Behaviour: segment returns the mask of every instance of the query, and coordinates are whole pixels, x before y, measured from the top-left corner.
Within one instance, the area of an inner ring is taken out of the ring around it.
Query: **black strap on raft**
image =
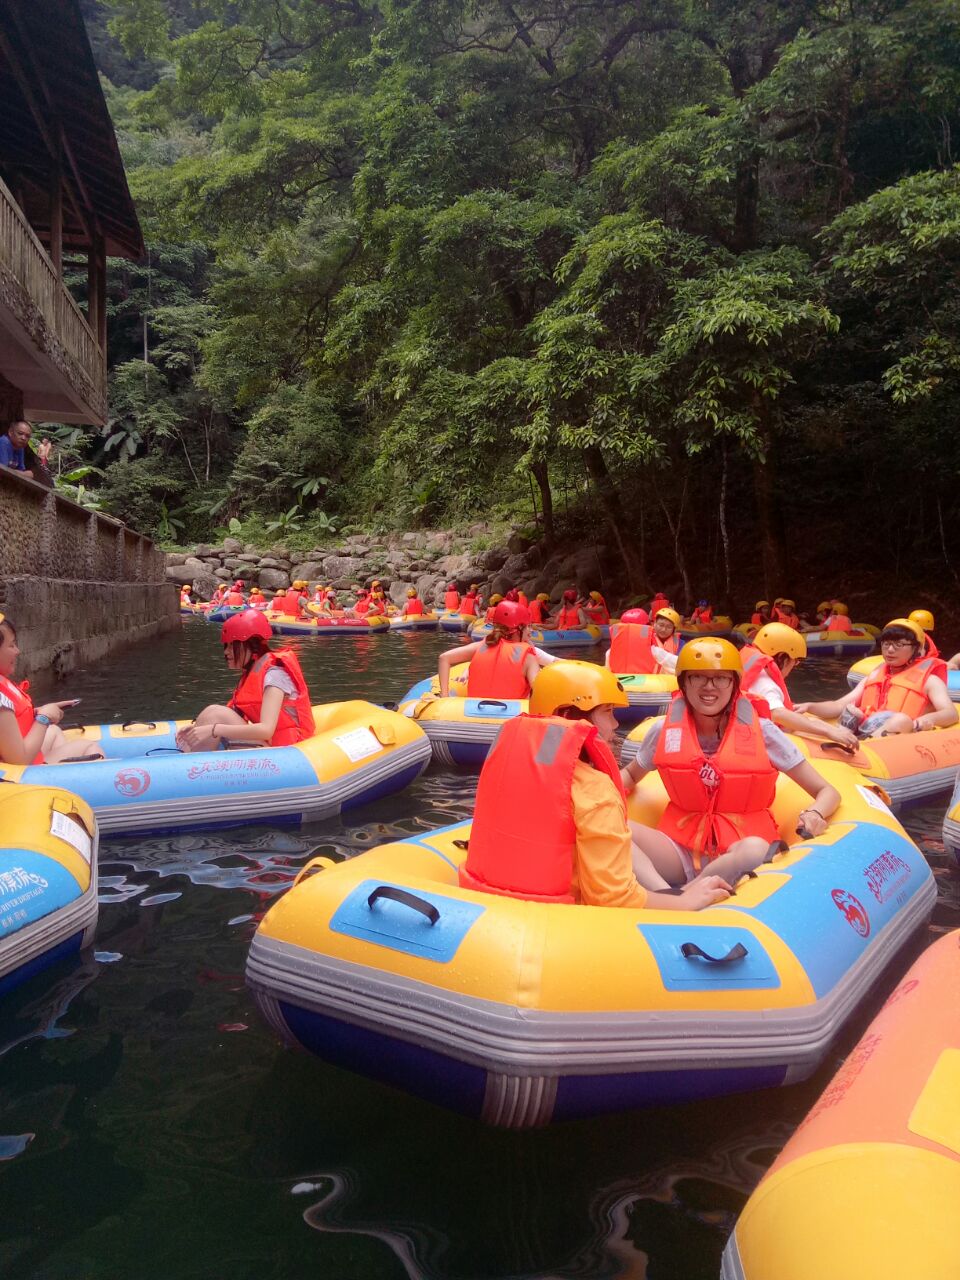
[[[452,843],[457,848],[463,851],[468,850],[469,840],[467,839],[455,839]]]
[[[157,726],[156,722],[135,720],[124,722],[121,727],[121,731],[125,732],[132,728],[139,726],[150,731],[156,730]]]
[[[387,898],[409,907],[423,915],[429,920],[431,926],[436,924],[440,917],[439,910],[430,902],[408,891],[387,885],[380,885],[372,891],[367,900],[368,908],[372,908],[375,902],[381,898]]]
[[[735,944],[724,956],[716,957],[707,953],[695,943],[688,942],[681,945],[680,950],[682,955],[687,959],[698,958],[713,964],[723,964],[738,961],[746,957],[748,953],[746,947],[741,943]]]
[[[777,855],[788,852],[790,847],[784,840],[776,840],[771,842],[761,865],[770,864]]]
[[[69,722],[61,721],[59,724],[59,728],[64,732],[76,730],[82,730],[86,727],[83,723],[76,721]]]
[[[852,757],[858,752],[858,746],[851,747],[841,743],[826,740],[817,742],[822,751],[838,751]]]
[[[477,704],[479,709],[486,706],[500,708],[507,710],[507,703],[503,701],[494,699],[480,699]]]
[[[179,747],[158,747],[146,750],[144,753],[146,756],[150,756],[167,753],[172,754],[185,754]]]
[[[98,756],[89,756],[65,757],[61,760],[57,762],[58,764],[65,763],[81,763],[103,761],[107,757],[102,754]]]

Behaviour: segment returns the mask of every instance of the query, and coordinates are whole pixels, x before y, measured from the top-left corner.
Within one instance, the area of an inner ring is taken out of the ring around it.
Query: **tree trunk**
[[[721,484],[719,504],[719,525],[723,552],[724,574],[724,597],[723,602],[725,611],[729,609],[732,604],[729,539],[726,516],[728,472],[728,457],[726,445],[722,449],[722,463]]]
[[[625,568],[630,589],[634,592],[648,589],[641,559],[633,532],[632,519],[626,514],[616,485],[608,469],[600,447],[592,446],[583,451],[587,470],[595,486],[600,503],[610,525]]]
[[[531,472],[537,484],[539,490],[543,515],[544,546],[547,553],[552,552],[556,542],[552,495],[550,486],[548,464],[544,461],[539,461],[530,466]]]
[[[658,492],[658,500],[674,541],[674,553],[676,565],[681,575],[683,586],[686,609],[690,610],[693,606],[693,597],[688,570],[683,552],[681,533],[684,509],[688,490],[688,472],[685,473],[676,520],[672,516],[669,509],[662,496]]]
[[[774,591],[786,589],[786,575],[788,570],[785,538],[779,509],[774,496],[776,467],[773,435],[767,424],[762,430],[763,454],[754,460],[753,471],[754,488],[759,527],[764,596],[772,599]],[[768,412],[768,406],[760,405],[757,412],[766,419]]]

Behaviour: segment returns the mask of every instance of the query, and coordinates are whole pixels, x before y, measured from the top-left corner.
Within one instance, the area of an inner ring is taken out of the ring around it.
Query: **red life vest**
[[[580,608],[575,605],[571,607],[564,606],[560,611],[557,622],[557,630],[570,629],[579,629],[583,626],[580,620]]]
[[[740,654],[743,667],[743,674],[741,682],[741,691],[749,697],[753,697],[752,691],[762,673],[768,675],[779,688],[784,700],[784,707],[788,710],[794,710],[794,704],[787,689],[782,673],[774,659],[752,645],[748,644],[741,649]]]
[[[531,623],[542,624],[545,619],[545,602],[534,600],[528,605]]]
[[[460,602],[460,611],[462,615],[469,616],[476,616],[478,599],[477,594],[468,592],[462,598]]]
[[[504,723],[482,769],[478,784],[467,859],[458,872],[462,888],[544,902],[573,903],[572,887],[577,837],[571,798],[574,768],[582,753],[613,781],[621,800],[626,831],[626,806],[619,769],[609,748],[589,721],[571,721],[558,717],[537,717],[524,714]]]
[[[280,608],[284,614],[295,618],[300,616],[300,602],[301,598],[299,590],[291,588],[286,591],[280,604]]]
[[[225,605],[232,607],[242,607],[244,603],[244,597],[239,591],[231,590],[226,596],[224,601]]]
[[[940,652],[931,635],[925,632],[926,641],[926,645],[923,651],[923,656],[929,658],[939,658]]]
[[[661,593],[658,593],[651,602],[650,607],[650,616],[655,617],[657,611],[670,606],[668,598]]]
[[[703,608],[695,608],[691,616],[691,622],[707,625],[711,624],[713,620],[713,613],[712,606],[708,606]]]
[[[486,609],[484,619],[486,623],[493,624],[493,617],[496,606],[491,605]]]
[[[493,645],[483,644],[482,648],[471,658],[468,671],[467,696],[473,698],[529,699],[531,689],[523,670],[526,658],[534,653],[532,647],[520,641],[502,640]]]
[[[227,705],[237,711],[248,723],[258,723],[261,717],[265,677],[271,668],[279,665],[292,679],[297,690],[296,700],[284,699],[274,734],[266,745],[271,746],[283,746],[293,744],[313,736],[315,729],[310,695],[298,659],[291,649],[265,652],[245,671],[232,697]]]
[[[619,674],[658,674],[666,670],[657,661],[652,652],[652,643],[671,653],[677,653],[678,643],[675,635],[662,643],[656,636],[652,626],[616,622],[611,625],[611,644],[609,654],[609,670]]]
[[[454,590],[449,590],[445,592],[444,601],[444,609],[450,611],[458,611],[460,607],[460,596],[458,591]]]
[[[422,616],[424,612],[424,608],[422,600],[418,597],[407,599],[405,606],[405,616],[410,617]]]
[[[824,625],[824,629],[828,631],[848,633],[852,629],[849,617],[846,615],[831,614],[826,619]]]
[[[370,601],[368,597],[362,597],[357,599],[353,609],[355,613],[362,616],[368,614],[370,607]]]
[[[796,631],[799,626],[799,618],[797,614],[793,612],[781,609],[779,615],[779,620]]]
[[[687,703],[680,696],[670,704],[653,759],[670,800],[657,829],[692,851],[696,865],[725,851],[733,842],[748,836],[758,836],[770,842],[778,839],[778,827],[771,811],[776,789],[777,769],[771,764],[762,735],[759,715],[747,698],[738,696],[716,754],[708,758],[701,747]]]
[[[938,658],[921,658],[895,673],[890,671],[886,663],[882,663],[870,673],[862,683],[863,692],[859,702],[860,709],[868,715],[878,711],[888,711],[901,712],[914,719],[930,710],[931,704],[925,692],[926,680],[934,674],[946,682],[947,670],[945,662]]]
[[[25,680],[19,684],[15,684],[5,676],[0,676],[0,692],[6,695],[13,705],[14,713],[19,731],[23,739],[31,731],[35,722],[35,710],[34,705],[28,693],[30,685],[29,680]],[[41,752],[29,763],[34,765],[43,764],[45,760]]]
[[[607,625],[610,621],[610,613],[605,603],[591,603],[584,606],[583,610],[586,616],[588,622],[597,625]]]

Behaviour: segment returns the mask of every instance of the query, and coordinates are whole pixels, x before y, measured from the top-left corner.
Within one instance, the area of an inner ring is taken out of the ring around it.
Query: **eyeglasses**
[[[732,674],[726,673],[711,674],[705,673],[688,673],[688,678],[696,687],[704,687],[712,685],[718,688],[724,688],[730,686],[733,682],[734,678]]]
[[[881,638],[880,643],[881,648],[889,648],[898,649],[907,647],[911,647],[917,642],[907,639]]]

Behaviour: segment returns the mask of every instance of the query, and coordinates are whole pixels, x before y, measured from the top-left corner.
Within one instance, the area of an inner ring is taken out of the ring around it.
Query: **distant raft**
[[[439,697],[439,682],[436,676],[426,678],[413,686],[404,696],[399,705],[399,712],[416,722],[429,739],[435,761],[442,764],[478,767],[482,765],[503,723],[528,710],[528,700],[467,697],[466,692],[468,664],[457,664],[451,671],[450,684],[451,695],[445,698]]]
[[[0,973],[0,995],[40,971],[80,950],[93,940],[98,915],[97,884],[98,827],[90,806],[73,794],[47,786],[0,785]]]
[[[732,618],[726,615],[717,615],[712,622],[704,624],[700,623],[684,623],[678,630],[678,636],[687,639],[703,636],[725,637],[730,635],[734,629]]]
[[[451,633],[468,633],[473,625],[479,621],[476,614],[465,614],[452,610],[444,610],[438,616],[438,622],[441,630]]]
[[[635,724],[639,721],[666,713],[672,697],[678,688],[676,677],[668,673],[652,674],[639,674],[617,673],[617,678],[622,684],[627,695],[629,704],[627,708],[616,708],[616,718],[622,724]]]
[[[850,688],[854,688],[884,661],[881,655],[874,655],[858,661],[851,666],[847,674],[847,680]],[[960,703],[960,670],[948,669],[947,676],[947,689],[952,701]]]
[[[848,632],[817,630],[804,632],[808,657],[859,657],[873,653],[877,642],[876,629],[855,628]]]
[[[252,942],[245,974],[262,1013],[282,1038],[332,1063],[368,1075],[489,1123],[518,1128],[646,1105],[670,1104],[790,1083],[809,1076],[873,982],[931,911],[936,894],[932,871],[882,801],[848,767],[828,763],[823,769],[842,794],[842,805],[824,836],[799,842],[794,829],[807,795],[786,777],[780,780],[775,808],[782,836],[795,846],[738,885],[736,897],[698,913],[540,903],[460,888],[457,874],[471,830],[468,822],[382,846],[335,865],[322,858],[307,864],[293,886],[266,914]],[[650,777],[630,799],[632,818],[655,823],[667,800],[658,779]]]
[[[319,616],[311,620],[299,620],[284,614],[269,612],[265,615],[275,635],[301,635],[319,637],[366,635],[388,633],[390,629],[390,619],[379,615],[368,618],[330,616]]]
[[[585,628],[545,629],[539,626],[531,626],[524,630],[524,638],[530,644],[548,651],[572,647],[589,647],[601,642],[601,632],[599,627],[589,623]]]
[[[960,1275],[960,1232],[957,1228],[957,1208],[960,1203],[960,932],[954,930],[930,946],[913,965],[748,1200],[723,1255],[721,1280],[906,1280],[953,1280]]]
[[[430,612],[420,615],[416,615],[409,617],[398,615],[389,618],[389,630],[398,632],[409,631],[425,631],[438,629],[439,623],[439,616],[434,612]]]
[[[869,783],[879,786],[895,810],[951,790],[960,762],[960,725],[947,729],[933,729],[914,734],[896,734],[881,738],[863,739],[852,754],[835,742],[798,735],[788,735],[818,769],[822,761],[843,761],[861,774]],[[627,735],[621,751],[621,761],[624,765],[635,759],[649,724],[641,724]]]
[[[0,765],[0,778],[47,786],[62,785],[77,793],[96,812],[101,831],[134,833],[221,827],[268,820],[293,824],[322,818],[398,791],[415,779],[430,761],[430,742],[415,721],[391,711],[360,700],[314,706],[315,735],[295,745],[182,754],[176,747],[176,731],[190,722],[164,721],[91,726],[67,733],[68,740],[99,743],[108,758],[102,761],[20,766]]]

